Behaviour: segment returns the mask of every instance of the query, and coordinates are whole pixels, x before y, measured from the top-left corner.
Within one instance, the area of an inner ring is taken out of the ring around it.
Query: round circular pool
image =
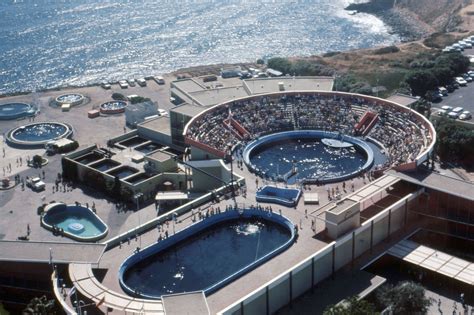
[[[291,131],[272,134],[260,138],[250,143],[244,150],[244,160],[249,169],[259,176],[273,180],[284,181],[290,184],[299,182],[308,183],[326,183],[342,181],[352,178],[367,170],[372,166],[374,159],[374,154],[370,146],[362,140],[340,134],[314,130],[316,131]]]
[[[121,101],[117,100],[119,101],[112,101],[106,102],[100,105],[100,112],[103,114],[112,114],[123,113],[127,104],[125,101]]]
[[[61,95],[56,98],[56,102],[61,105],[64,104],[70,104],[71,106],[75,106],[81,104],[84,100],[84,96],[80,94],[76,93],[68,93],[70,94],[65,94]]]
[[[53,122],[40,122],[21,126],[10,130],[7,134],[7,140],[9,144],[17,146],[34,147],[41,147],[49,141],[58,139],[68,137],[72,134],[72,127],[65,123]]]
[[[32,105],[24,103],[8,103],[6,104],[0,104],[0,120],[9,120],[16,119],[28,116],[32,116],[36,114],[36,110]]]

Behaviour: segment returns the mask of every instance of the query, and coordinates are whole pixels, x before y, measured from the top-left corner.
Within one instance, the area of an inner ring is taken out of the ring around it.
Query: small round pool
[[[36,113],[36,109],[32,105],[24,103],[8,103],[6,104],[0,104],[0,120],[11,120],[25,117],[30,116],[34,116]]]
[[[100,105],[100,112],[103,114],[114,114],[123,113],[127,104],[125,101],[110,101]]]
[[[7,140],[11,145],[30,147],[41,147],[49,141],[72,136],[72,127],[65,123],[53,122],[40,122],[21,126],[10,130],[7,134]]]
[[[292,184],[299,182],[308,183],[326,183],[346,180],[358,175],[371,167],[374,161],[374,154],[371,147],[362,140],[356,138],[323,131],[291,131],[272,134],[260,138],[250,143],[244,150],[244,160],[249,169],[259,176]]]
[[[61,95],[56,98],[56,103],[58,103],[60,105],[66,104],[70,104],[72,106],[80,105],[84,100],[84,96],[80,94],[76,93],[68,93],[70,94],[65,94]]]
[[[80,241],[96,241],[105,237],[108,231],[107,225],[90,209],[83,206],[69,205],[61,203],[55,203],[47,206],[41,221],[42,226],[49,230],[62,229],[61,233],[72,239]]]
[[[254,209],[249,209],[242,211],[232,210],[217,214],[194,224],[185,229],[134,254],[125,260],[119,271],[119,280],[122,287],[127,294],[146,298],[157,299],[166,294],[172,294],[202,290],[206,295],[222,287],[285,250],[292,245],[296,236],[294,225],[286,218],[277,214]]]

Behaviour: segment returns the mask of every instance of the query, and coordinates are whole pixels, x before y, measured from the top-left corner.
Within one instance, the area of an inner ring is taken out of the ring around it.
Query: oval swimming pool
[[[95,241],[105,237],[108,231],[108,227],[93,211],[88,208],[83,206],[69,205],[57,203],[46,206],[45,213],[41,220],[41,225],[49,230],[53,230],[55,225],[58,228],[63,230],[64,235],[75,240],[82,241]]]
[[[133,296],[157,299],[163,295],[203,290],[207,295],[237,278],[288,248],[293,242],[295,237],[293,224],[285,217],[258,210],[246,210],[242,212],[232,210],[214,215],[203,221],[196,223],[172,236],[148,247],[126,259],[120,268],[119,276],[120,283],[125,292]]]

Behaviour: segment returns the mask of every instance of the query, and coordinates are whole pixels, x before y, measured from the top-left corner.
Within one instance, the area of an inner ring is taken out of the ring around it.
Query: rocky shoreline
[[[394,34],[398,34],[400,37],[402,42],[414,41],[426,36],[432,31],[427,29],[426,25],[417,19],[413,18],[414,13],[403,10],[394,6],[394,0],[371,0],[373,1],[362,3],[354,3],[345,8],[346,10],[367,13],[379,17],[383,22],[389,26]]]

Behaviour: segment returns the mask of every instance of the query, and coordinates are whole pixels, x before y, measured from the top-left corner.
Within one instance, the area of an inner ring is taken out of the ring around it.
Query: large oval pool
[[[294,239],[294,228],[290,221],[281,216],[257,210],[247,210],[242,214],[237,211],[230,211],[216,215],[195,224],[186,229],[131,256],[123,263],[120,269],[120,282],[124,290],[130,295],[148,298],[159,298],[163,295],[203,290],[207,295],[230,282],[289,247]]]

